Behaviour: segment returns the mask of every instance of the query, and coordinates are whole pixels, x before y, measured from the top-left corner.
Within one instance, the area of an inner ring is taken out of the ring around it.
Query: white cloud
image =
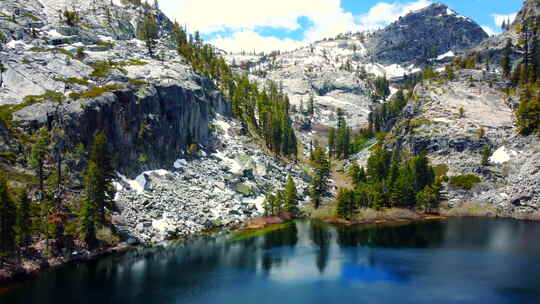
[[[366,14],[359,16],[359,22],[361,27],[365,29],[369,29],[378,28],[385,26],[396,20],[400,17],[405,15],[412,11],[418,10],[430,5],[432,3],[427,0],[419,0],[403,4],[396,2],[393,3],[381,2],[372,7]]]
[[[218,37],[212,41],[215,45],[228,51],[247,50],[268,51],[277,49],[286,50],[294,49],[302,43],[308,43],[327,37],[333,37],[340,33],[383,27],[413,10],[420,9],[432,3],[428,0],[417,0],[404,4],[396,2],[391,3],[381,2],[370,9],[368,13],[360,16],[354,16],[342,8],[340,0],[274,0],[268,1],[258,0],[159,0],[161,9],[171,17],[190,30],[198,30],[204,34],[210,34],[226,30],[232,32],[231,36]],[[255,30],[262,28],[271,28],[285,30],[296,30],[301,27],[297,20],[301,17],[307,17],[313,25],[304,32],[304,41],[299,41],[269,37],[262,37]]]
[[[484,31],[490,36],[493,36],[498,34],[501,33],[496,31],[490,27],[486,25],[483,25],[481,26]]]
[[[168,0],[167,6],[173,17],[193,28],[205,33],[210,33],[226,28],[235,30],[248,29],[253,29],[257,27],[267,27],[282,28],[290,30],[298,29],[300,26],[297,21],[299,17],[304,16],[310,17],[327,14],[333,14],[341,9],[339,0],[273,0],[269,1],[239,0],[218,1],[214,0]]]
[[[251,30],[242,30],[235,32],[231,37],[219,37],[209,42],[219,48],[232,52],[236,52],[245,51],[249,52],[253,51],[259,52],[263,51],[267,53],[276,50],[286,51],[295,49],[303,45],[303,43],[292,39],[279,39],[275,37],[264,37]]]
[[[509,14],[492,14],[493,19],[496,26],[501,27],[502,23],[505,22],[509,21],[512,23],[516,17],[517,15],[517,13],[513,13]]]

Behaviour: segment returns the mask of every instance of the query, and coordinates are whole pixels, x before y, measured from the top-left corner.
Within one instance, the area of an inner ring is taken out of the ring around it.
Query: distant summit
[[[422,9],[412,12],[386,27],[376,32],[371,42],[372,55],[376,61],[383,63],[402,63],[412,61],[420,63],[430,58],[435,58],[439,55],[452,51],[464,50],[474,46],[489,37],[486,32],[474,21],[457,13],[441,3],[434,3]]]

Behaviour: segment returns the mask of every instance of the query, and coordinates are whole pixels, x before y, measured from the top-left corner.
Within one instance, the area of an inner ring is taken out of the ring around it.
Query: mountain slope
[[[478,46],[465,52],[464,56],[451,63],[445,72],[432,76],[416,86],[412,96],[396,124],[385,141],[387,148],[402,150],[413,155],[426,152],[440,172],[447,172],[450,178],[467,174],[476,175],[481,180],[470,189],[460,188],[450,180],[446,185],[446,197],[450,206],[458,207],[455,212],[460,215],[459,206],[469,206],[466,212],[521,218],[538,218],[540,207],[540,139],[535,132],[521,132],[519,111],[531,111],[526,118],[534,122],[535,107],[523,108],[524,102],[531,105],[539,100],[533,93],[537,91],[534,70],[530,66],[539,64],[533,50],[528,52],[531,56],[525,59],[527,52],[525,45],[534,50],[536,28],[530,24],[529,45],[525,43],[524,22],[533,23],[539,18],[538,1],[528,0],[524,5],[512,27],[500,35],[486,39]],[[507,53],[510,75],[503,75],[504,50],[507,40],[513,43]],[[365,164],[367,153],[359,155],[360,161]],[[530,67],[522,68],[526,62]],[[474,203],[472,207],[466,204]]]
[[[262,83],[269,79],[282,84],[291,101],[301,113],[296,118],[299,126],[305,126],[308,119],[315,128],[315,133],[303,132],[302,139],[307,147],[314,137],[318,138],[324,137],[327,128],[337,125],[336,109],[341,108],[347,117],[348,125],[355,129],[366,126],[369,114],[382,98],[374,95],[376,77],[387,77],[390,81],[391,93],[395,93],[405,76],[420,73],[427,63],[439,68],[456,55],[477,44],[487,37],[481,27],[473,21],[454,12],[443,4],[435,3],[423,9],[412,12],[383,29],[373,32],[348,33],[313,43],[307,46],[288,52],[263,56],[230,54],[226,56],[229,62],[242,66],[247,66],[252,78]],[[314,115],[305,115],[310,98],[313,98],[315,106]]]
[[[469,18],[462,16],[440,3],[435,3],[425,8],[408,14],[381,30],[377,31],[369,41],[369,49],[375,61],[384,64],[400,64],[406,62],[422,63],[441,54],[445,54],[451,51],[455,53],[465,50],[479,43],[489,37],[480,26]]]
[[[15,189],[28,188],[34,203],[40,203],[42,195],[37,189],[37,178],[28,160],[37,130],[43,127],[51,134],[45,163],[46,195],[60,193],[67,203],[53,206],[74,215],[66,221],[77,228],[84,183],[83,177],[94,137],[98,132],[105,132],[118,178],[113,182],[116,189],[115,206],[108,213],[113,225],[123,240],[147,242],[158,241],[177,235],[190,235],[211,227],[237,224],[253,216],[262,214],[264,195],[269,188],[284,186],[288,173],[294,178],[302,195],[308,191],[297,166],[286,164],[263,153],[253,139],[242,135],[238,122],[231,118],[231,102],[226,99],[211,78],[195,71],[188,60],[178,54],[172,31],[173,24],[160,10],[139,1],[81,0],[75,1],[53,0],[1,0],[0,4],[1,62],[3,67],[0,90],[0,172],[9,178],[9,186]],[[144,38],[145,22],[149,17],[155,22],[156,44],[151,55]],[[67,180],[61,188],[51,181],[55,178],[58,158]],[[76,228],[70,235],[75,238],[79,236]]]

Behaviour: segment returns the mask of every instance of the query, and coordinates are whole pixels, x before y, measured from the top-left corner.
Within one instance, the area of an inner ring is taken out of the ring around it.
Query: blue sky
[[[159,0],[160,7],[170,17],[187,26],[190,31],[197,30],[201,31],[204,38],[219,47],[229,51],[264,51],[293,49],[307,43],[348,31],[371,30],[382,27],[413,10],[419,9],[435,2],[427,0],[263,0]],[[482,26],[490,35],[500,32],[500,21],[513,17],[521,8],[522,0],[447,0],[442,2],[458,13],[472,19]]]

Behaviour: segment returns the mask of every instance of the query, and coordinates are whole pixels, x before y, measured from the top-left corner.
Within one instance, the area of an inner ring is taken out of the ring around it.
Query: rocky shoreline
[[[317,218],[307,217],[306,219],[315,220],[334,225],[345,226],[368,225],[385,225],[404,224],[421,221],[440,220],[446,220],[450,218],[461,217],[495,218],[540,221],[540,214],[533,216],[526,216],[520,213],[513,216],[493,213],[491,208],[479,208],[475,202],[449,208],[441,208],[438,214],[418,213],[403,209],[389,209],[369,217],[350,221],[334,217]],[[24,266],[14,267],[4,267],[0,272],[0,292],[4,289],[8,289],[12,285],[31,278],[39,273],[56,267],[60,267],[74,263],[83,263],[117,254],[123,254],[130,250],[144,246],[152,246],[160,243],[135,243],[123,242],[113,247],[101,248],[90,251],[84,250],[76,256],[69,259],[54,257],[49,259],[37,261],[22,261]],[[237,233],[241,238],[245,233],[256,235],[258,231],[264,232],[272,231],[272,227],[279,229],[295,219],[286,216],[274,217],[253,217],[242,223],[203,230],[178,238],[183,239],[194,238],[209,233]]]
[[[43,271],[57,267],[64,266],[69,264],[86,262],[112,255],[125,253],[130,249],[136,247],[125,242],[123,242],[113,247],[103,247],[93,250],[83,250],[74,255],[72,255],[67,259],[63,257],[56,256],[45,259],[24,259],[19,265],[7,264],[0,271],[0,286],[12,284],[31,278],[35,275]]]

